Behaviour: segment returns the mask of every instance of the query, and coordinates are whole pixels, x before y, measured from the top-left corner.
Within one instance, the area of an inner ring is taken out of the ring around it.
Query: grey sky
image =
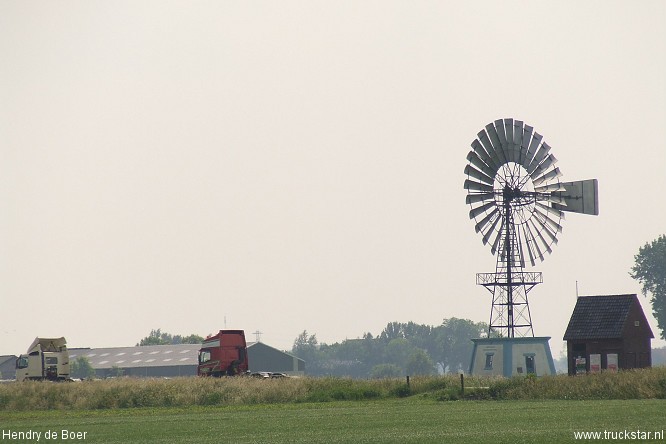
[[[449,316],[488,322],[491,294],[475,284],[475,273],[494,271],[495,261],[468,218],[463,186],[467,152],[478,131],[494,119],[513,117],[532,125],[552,147],[565,181],[598,178],[600,193],[600,216],[568,214],[555,252],[533,269],[543,272],[544,283],[532,290],[530,304],[536,335],[553,337],[551,346],[557,354],[575,299],[576,280],[581,294],[639,293],[641,287],[627,275],[639,246],[665,232],[666,146],[666,1],[527,2],[359,1],[201,2],[129,1],[1,2],[0,9],[0,299],[3,309],[0,354],[21,353],[36,336],[66,336],[71,346],[130,346],[156,328],[176,334],[208,334],[225,327],[264,331],[263,342],[286,349],[304,328],[327,344],[381,330],[388,321],[411,321],[436,325]],[[648,299],[640,297],[646,312],[652,312]]]

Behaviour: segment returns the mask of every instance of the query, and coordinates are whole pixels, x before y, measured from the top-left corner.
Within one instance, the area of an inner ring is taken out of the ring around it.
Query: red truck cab
[[[209,337],[205,339],[199,351],[197,374],[200,376],[211,376],[215,377],[243,375],[248,371],[248,366],[247,347],[244,332],[243,330],[220,330],[218,334]]]

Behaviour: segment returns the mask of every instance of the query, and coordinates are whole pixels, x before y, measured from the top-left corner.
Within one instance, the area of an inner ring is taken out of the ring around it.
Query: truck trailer
[[[216,377],[244,375],[249,371],[247,349],[244,330],[221,330],[216,335],[210,336],[204,340],[199,351],[197,373],[198,376],[209,376]]]
[[[36,338],[28,349],[27,354],[19,356],[16,361],[16,381],[31,380],[40,380],[63,381],[70,379],[70,373],[69,356],[65,338],[40,338]]]

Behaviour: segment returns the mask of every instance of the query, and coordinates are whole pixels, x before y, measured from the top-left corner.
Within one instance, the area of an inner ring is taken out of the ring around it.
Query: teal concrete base
[[[555,375],[555,367],[549,345],[549,337],[526,337],[524,338],[487,338],[471,339],[474,343],[470,368],[470,375],[503,376],[508,377],[520,375],[535,374],[536,376]]]

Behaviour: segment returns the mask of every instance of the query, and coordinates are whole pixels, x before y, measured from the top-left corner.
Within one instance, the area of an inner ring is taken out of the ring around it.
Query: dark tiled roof
[[[589,296],[578,298],[566,331],[563,340],[580,339],[602,339],[621,338],[626,319],[636,298],[635,294],[627,294],[623,295]]]

